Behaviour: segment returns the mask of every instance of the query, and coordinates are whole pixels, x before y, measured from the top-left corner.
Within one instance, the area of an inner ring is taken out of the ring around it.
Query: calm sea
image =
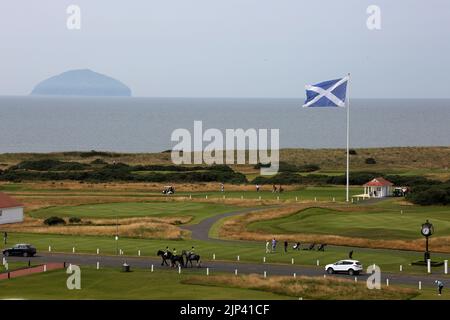
[[[333,147],[344,147],[346,139],[346,110],[341,108],[311,109],[302,109],[302,99],[246,99],[174,98],[93,98],[39,97],[0,97],[0,153],[11,152],[41,152],[83,150],[101,150],[131,152],[157,152],[172,148],[176,144],[170,140],[173,129],[186,128],[192,132],[194,120],[202,120],[204,130],[211,128],[225,129],[244,128],[275,128],[280,130],[280,147],[328,148]],[[351,147],[410,146],[437,146],[450,145],[450,100],[351,100]]]

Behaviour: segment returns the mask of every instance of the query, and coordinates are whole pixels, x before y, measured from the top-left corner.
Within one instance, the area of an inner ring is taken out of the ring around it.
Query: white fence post
[[[181,274],[181,266],[179,266],[178,269],[178,273]]]
[[[98,255],[100,251],[99,252],[99,248],[98,247],[96,253],[97,251],[97,255]]]
[[[151,268],[151,272],[155,271],[154,270],[154,265],[152,263]]]
[[[296,278],[296,273],[293,273],[293,277]]]
[[[235,276],[239,275],[238,274],[238,270],[236,268],[235,270]]]
[[[44,268],[44,272],[48,271],[47,270],[47,265],[45,264],[43,268]]]
[[[213,260],[217,259],[216,258],[215,252],[213,255]]]
[[[316,263],[318,267],[320,265],[320,261],[317,259]]]
[[[427,259],[427,272],[430,273],[431,273],[431,259]]]
[[[263,263],[267,262],[266,261],[266,257],[264,255],[263,259]]]
[[[401,273],[403,270],[403,268],[401,264],[399,268],[400,270]]]
[[[206,275],[209,276],[209,268],[206,268]]]
[[[448,260],[444,260],[444,273],[447,274],[448,274]]]
[[[75,247],[73,247],[72,250],[73,253],[75,253]]]
[[[291,264],[294,264],[294,258],[291,259]]]
[[[389,286],[389,279],[387,277],[386,282],[386,286]]]
[[[240,261],[240,256],[238,255],[237,257],[237,261]]]
[[[48,249],[49,252],[51,252],[51,246],[49,246]]]
[[[99,270],[100,264],[101,263],[97,262],[96,267],[97,270]]]
[[[419,290],[423,289],[422,288],[422,283],[420,280],[418,283]]]
[[[141,256],[141,252],[142,251],[138,250],[138,256]]]
[[[268,277],[267,276],[267,272],[265,270],[264,272],[264,278]]]

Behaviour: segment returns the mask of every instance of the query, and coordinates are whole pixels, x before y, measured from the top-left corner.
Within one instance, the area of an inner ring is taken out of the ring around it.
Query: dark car
[[[31,257],[35,255],[36,253],[36,248],[35,248],[29,244],[16,244],[16,245],[11,248],[10,248],[3,250],[3,255],[6,256],[16,256]]]

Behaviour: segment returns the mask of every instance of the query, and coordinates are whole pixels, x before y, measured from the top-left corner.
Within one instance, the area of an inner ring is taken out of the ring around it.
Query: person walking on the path
[[[266,242],[265,248],[266,246],[266,253],[270,253],[270,242],[268,239]]]
[[[435,284],[437,285],[438,289],[438,295],[441,296],[444,285],[444,283],[443,282],[439,280],[435,280]]]
[[[259,192],[260,188],[259,184],[256,184],[256,192]]]
[[[275,252],[276,248],[276,240],[274,237],[272,240],[272,252]]]
[[[353,259],[353,251],[352,249],[349,253],[349,259]]]
[[[8,236],[7,232],[4,232],[4,237],[3,235],[4,241],[5,246],[7,244],[7,240]]]
[[[288,241],[284,241],[284,252],[287,253],[288,245]]]

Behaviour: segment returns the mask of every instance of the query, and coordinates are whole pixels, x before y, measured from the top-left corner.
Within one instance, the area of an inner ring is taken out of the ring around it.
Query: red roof
[[[384,186],[393,186],[393,183],[381,177],[377,177],[379,178],[375,178],[369,182],[363,185],[365,187],[375,186],[379,187]]]
[[[20,207],[24,206],[18,202],[14,199],[8,195],[2,192],[0,192],[0,209],[9,208]]]

